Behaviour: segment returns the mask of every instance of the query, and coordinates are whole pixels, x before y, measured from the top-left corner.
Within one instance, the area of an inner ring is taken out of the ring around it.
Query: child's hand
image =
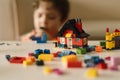
[[[32,41],[31,38],[31,37],[36,35],[36,34],[35,30],[32,30],[31,32],[27,34],[22,36],[21,39],[21,41],[25,42],[28,41]]]

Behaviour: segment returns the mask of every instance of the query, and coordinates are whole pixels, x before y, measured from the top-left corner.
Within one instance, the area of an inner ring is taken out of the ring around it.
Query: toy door
[[[72,38],[67,38],[67,48],[72,48]]]

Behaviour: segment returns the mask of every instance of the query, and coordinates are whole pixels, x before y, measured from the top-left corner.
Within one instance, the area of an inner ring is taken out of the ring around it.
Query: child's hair
[[[61,21],[63,21],[67,19],[69,12],[70,8],[69,1],[67,0],[34,0],[33,5],[34,9],[40,8],[39,7],[41,1],[48,2],[49,2],[53,3],[53,7],[60,12],[61,16]]]

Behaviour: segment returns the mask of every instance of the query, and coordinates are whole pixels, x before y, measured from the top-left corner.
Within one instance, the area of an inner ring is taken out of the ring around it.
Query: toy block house
[[[107,28],[106,31],[106,49],[120,49],[120,31],[117,29],[115,29],[113,33],[111,33],[109,32],[109,28]]]
[[[69,48],[74,48],[83,47],[87,47],[88,45],[88,38],[89,34],[86,33],[82,28],[82,26],[81,19],[70,19],[72,20],[68,20],[62,27],[59,31],[57,35],[58,47]]]

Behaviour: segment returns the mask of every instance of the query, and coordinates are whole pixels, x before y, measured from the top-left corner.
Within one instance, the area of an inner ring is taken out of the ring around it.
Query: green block
[[[103,42],[100,42],[100,46],[106,47],[104,46],[106,46],[106,42],[105,41],[101,41]]]
[[[86,54],[86,49],[82,48],[77,48],[76,51],[77,54]]]

